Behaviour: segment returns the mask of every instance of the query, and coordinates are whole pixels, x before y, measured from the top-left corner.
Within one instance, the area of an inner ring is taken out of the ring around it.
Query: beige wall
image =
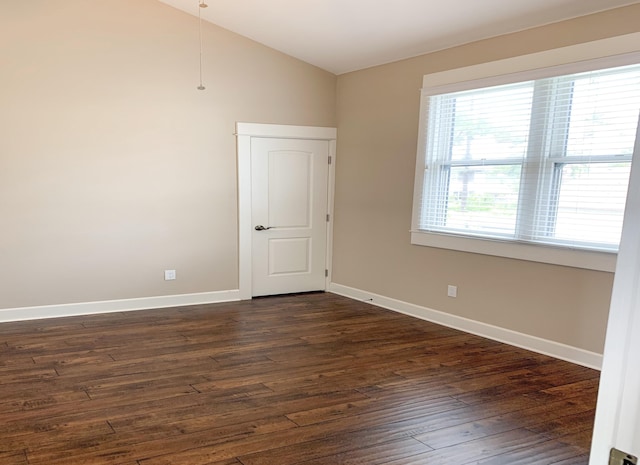
[[[598,272],[410,245],[411,211],[419,109],[419,91],[424,74],[640,31],[640,4],[467,45],[383,66],[338,76],[338,145],[333,280],[337,283],[592,351],[602,352],[613,277],[611,273]],[[458,285],[458,296],[455,300],[446,296],[447,284]]]
[[[197,19],[154,0],[37,0],[0,2],[0,308],[7,308],[237,289],[237,209],[234,123],[238,121],[335,126],[335,76],[224,30],[204,24],[206,92],[198,91]],[[170,283],[163,280],[163,269],[177,269],[178,279]]]

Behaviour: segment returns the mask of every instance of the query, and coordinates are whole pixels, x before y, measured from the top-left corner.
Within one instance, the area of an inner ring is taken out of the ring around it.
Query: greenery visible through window
[[[418,230],[602,250],[616,250],[620,237],[628,182],[640,107],[640,64],[609,69],[429,96],[425,132],[425,166],[421,197],[419,201]]]

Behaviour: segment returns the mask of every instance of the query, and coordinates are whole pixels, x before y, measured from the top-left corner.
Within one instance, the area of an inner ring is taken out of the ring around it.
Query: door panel
[[[313,197],[313,185],[311,177],[313,172],[313,153],[297,151],[272,151],[268,153],[269,160],[268,195],[269,203],[268,208],[270,225],[278,225],[278,227],[299,227],[306,228],[310,227],[310,219],[312,208],[310,201]]]
[[[300,238],[269,239],[269,276],[281,274],[306,273],[310,273],[311,238],[305,237]]]
[[[325,141],[293,139],[252,138],[251,147],[252,221],[252,296],[320,290],[325,288],[327,229],[326,223],[329,143]],[[263,226],[264,230],[256,230],[255,226]]]

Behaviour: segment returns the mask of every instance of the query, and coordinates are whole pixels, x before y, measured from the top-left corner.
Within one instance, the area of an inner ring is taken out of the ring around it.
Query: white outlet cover
[[[167,280],[175,280],[176,278],[176,270],[165,270],[164,273],[164,279]]]
[[[447,291],[447,295],[450,297],[457,297],[457,286],[452,285],[448,285]]]

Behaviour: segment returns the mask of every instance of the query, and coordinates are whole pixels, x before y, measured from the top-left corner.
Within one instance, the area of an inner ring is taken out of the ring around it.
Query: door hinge
[[[328,159],[328,164],[331,165],[332,163],[332,156],[329,156]]]
[[[609,465],[637,465],[638,461],[637,457],[626,453],[614,448],[612,448],[610,452],[610,456]]]
[[[330,214],[327,214],[326,217],[326,221],[329,222],[330,220]]]
[[[325,277],[328,277],[328,269],[325,269]]]

